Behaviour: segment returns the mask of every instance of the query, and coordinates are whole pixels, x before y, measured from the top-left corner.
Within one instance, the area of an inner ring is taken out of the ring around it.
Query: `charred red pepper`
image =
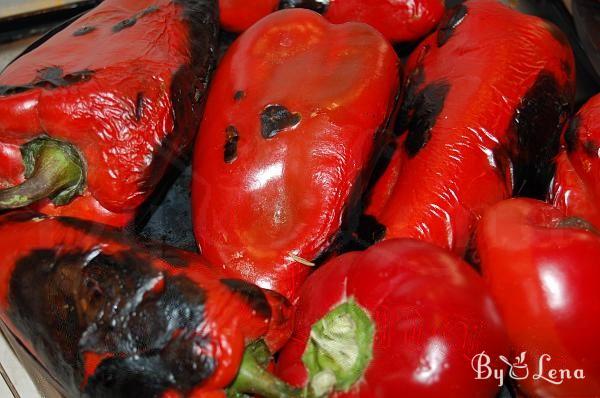
[[[561,211],[545,203],[530,199],[511,199],[497,204],[485,212],[477,232],[477,249],[483,275],[489,284],[507,329],[515,357],[523,355],[519,377],[519,387],[527,396],[580,397],[597,395],[600,387],[600,346],[596,343],[600,328],[600,302],[598,298],[600,235],[584,220],[572,217],[565,217]],[[549,372],[551,368],[569,370],[570,378],[559,376],[558,370],[553,377]],[[523,364],[529,371],[529,377],[523,378]],[[580,368],[579,378],[574,374]],[[542,377],[533,377],[541,372]]]
[[[221,26],[225,29],[232,32],[242,32],[247,29],[260,19],[278,9],[279,5],[279,0],[219,0],[219,14]]]
[[[313,273],[302,287],[296,311],[296,322],[292,338],[280,353],[277,369],[280,376],[292,384],[309,386],[309,390],[314,396],[351,397],[393,397],[399,395],[410,397],[493,397],[497,389],[496,380],[475,380],[470,358],[484,350],[494,359],[508,351],[506,336],[493,303],[481,279],[470,266],[448,252],[429,244],[409,239],[383,241],[364,252],[350,252],[334,259]]]
[[[600,229],[600,95],[596,95],[587,102],[572,119],[564,137],[565,145],[557,159],[556,173],[550,196],[551,202],[569,216],[575,216],[584,218]]]
[[[136,396],[150,397],[190,395],[218,391],[231,384],[242,391],[280,397],[283,391],[290,395],[296,391],[269,375],[260,365],[269,360],[267,348],[274,352],[289,338],[291,307],[281,295],[228,276],[209,266],[200,256],[167,247],[134,241],[103,225],[72,218],[35,216],[25,213],[12,213],[0,219],[0,249],[3,254],[0,260],[0,318],[63,386],[68,396],[96,396],[127,397],[133,390]]]
[[[324,255],[351,220],[352,210],[359,202],[371,169],[371,162],[384,135],[396,101],[399,82],[399,62],[392,48],[375,30],[364,24],[331,25],[319,15],[307,10],[285,10],[267,16],[244,33],[230,48],[216,72],[196,146],[192,195],[195,235],[202,253],[213,263],[221,265],[243,278],[291,297],[309,272],[309,264]]]
[[[554,26],[538,18],[521,14],[496,1],[477,0],[466,2],[450,10],[443,24],[416,49],[408,61],[405,97],[399,116],[397,150],[383,176],[373,189],[372,204],[363,236],[368,239],[407,237],[422,239],[462,254],[467,246],[477,221],[486,207],[513,195],[544,196],[553,173],[552,159],[558,153],[560,132],[570,110],[574,91],[574,69],[572,52],[562,33]]]
[[[334,23],[357,22],[367,23],[381,32],[387,39],[397,42],[410,42],[421,38],[434,29],[444,14],[444,0],[310,0],[281,0],[282,8],[307,8],[321,13],[329,20]]]
[[[136,211],[154,190],[169,164],[189,146],[199,125],[207,85],[214,58],[217,28],[215,0],[107,0],[10,65],[0,76],[0,185],[0,209],[20,207],[42,200],[37,207],[44,213],[70,215],[120,225],[130,222]]]

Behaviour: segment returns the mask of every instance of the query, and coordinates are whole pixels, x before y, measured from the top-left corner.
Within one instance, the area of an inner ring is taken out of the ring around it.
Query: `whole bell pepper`
[[[570,111],[574,90],[574,69],[572,52],[562,33],[554,26],[538,18],[521,14],[496,1],[472,0],[450,9],[443,25],[419,45],[408,60],[404,101],[398,118],[396,152],[382,177],[375,185],[372,192],[372,207],[367,210],[366,227],[361,234],[365,239],[409,237],[427,241],[462,254],[469,245],[474,227],[486,207],[513,195],[545,195],[553,174],[552,161],[559,148],[559,135]]]
[[[473,356],[484,351],[497,361],[496,366],[503,365],[497,357],[508,352],[506,336],[496,310],[482,280],[470,266],[450,253],[427,243],[409,239],[384,241],[362,252],[351,252],[335,258],[311,274],[302,288],[296,308],[294,333],[281,352],[277,365],[277,374],[291,384],[308,387],[308,391],[317,397],[393,397],[398,396],[415,397],[494,397],[499,387],[495,379],[477,380],[471,366]]]
[[[255,23],[262,18],[278,9],[279,5],[279,0],[219,0],[219,13],[220,23],[223,28],[231,32],[243,32]]]
[[[210,392],[215,393],[232,384],[236,391],[281,397],[280,391],[292,393],[296,391],[273,377],[261,367],[268,361],[268,352],[274,352],[288,339],[291,332],[291,307],[284,297],[238,279],[233,279],[210,266],[198,255],[163,246],[133,240],[106,226],[73,218],[37,216],[24,213],[12,213],[0,218],[0,251],[0,318],[25,346],[63,387],[67,396],[154,397],[204,396]]]
[[[39,201],[37,208],[45,214],[77,216],[119,226],[130,223],[140,206],[154,190],[169,165],[189,147],[199,125],[209,77],[214,61],[217,31],[217,6],[214,0],[107,0],[7,67],[0,76],[0,161],[0,209],[22,207]]]
[[[392,48],[378,32],[364,24],[333,25],[311,10],[281,10],[264,18],[241,35],[227,52],[215,74],[195,149],[192,197],[195,236],[202,253],[213,264],[221,265],[240,277],[293,298],[297,288],[309,273],[311,263],[323,256],[334,245],[342,230],[351,229],[353,210],[359,203],[369,177],[374,159],[385,136],[398,93],[399,81],[399,61]]]
[[[371,0],[367,1],[361,0],[282,0],[280,5],[284,8],[307,8],[321,13],[329,20],[334,23],[357,22],[367,23],[377,29],[389,40],[395,42],[409,42],[418,40],[436,27],[444,13],[444,0]]]
[[[556,173],[550,194],[551,202],[569,216],[582,217],[600,229],[600,93],[590,99],[571,120],[569,126],[564,135],[565,144],[556,161]]]
[[[511,199],[499,203],[486,211],[478,228],[477,239],[477,251],[483,275],[489,285],[507,329],[514,355],[521,358],[518,386],[526,396],[553,397],[585,397],[597,396],[600,389],[600,347],[597,343],[597,337],[600,332],[600,302],[598,298],[600,235],[584,220],[572,217],[565,217],[561,211],[548,204],[530,199]],[[568,371],[570,376],[566,377],[559,376],[559,368]],[[551,368],[556,370],[554,377],[550,372]]]

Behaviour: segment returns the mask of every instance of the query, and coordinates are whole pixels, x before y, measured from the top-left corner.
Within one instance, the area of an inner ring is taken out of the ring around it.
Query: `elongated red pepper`
[[[242,392],[258,393],[266,397],[281,396],[281,391],[296,392],[266,373],[256,362],[264,363],[268,358],[267,349],[258,342],[245,350],[246,345],[261,339],[273,353],[289,338],[291,307],[282,296],[237,279],[233,279],[211,267],[198,255],[166,247],[134,241],[103,225],[72,218],[33,216],[27,213],[13,213],[0,218],[0,251],[0,318],[63,387],[68,395],[126,397],[131,395],[147,397],[191,395],[220,390],[232,384]]]
[[[216,43],[216,2],[212,0],[106,0],[94,9],[9,66],[0,76],[0,181],[2,188],[13,187],[0,191],[0,209],[20,207],[40,200],[38,207],[43,213],[71,215],[121,226],[130,222],[136,211],[153,191],[170,163],[182,154],[192,141],[201,118],[205,92],[213,63]]]
[[[448,252],[429,244],[409,239],[384,241],[362,252],[351,252],[336,258],[313,273],[303,285],[297,306],[294,332],[290,341],[281,351],[277,366],[278,374],[290,383],[309,386],[309,392],[318,397],[394,397],[400,395],[408,397],[493,397],[497,389],[496,379],[476,380],[471,365],[471,357],[485,351],[499,367],[498,355],[507,353],[508,347],[505,333],[494,305],[481,279],[470,266]]]
[[[598,299],[600,236],[586,221],[572,217],[565,217],[560,210],[540,201],[521,198],[501,202],[485,211],[477,233],[477,249],[483,275],[497,304],[511,340],[513,355],[520,358],[514,373],[519,379],[518,386],[526,396],[553,397],[595,397],[600,390],[600,346],[596,343],[600,328],[600,303]]]
[[[312,262],[328,250],[349,221],[352,208],[359,202],[371,169],[371,163],[395,105],[399,82],[399,62],[391,46],[375,30],[364,24],[331,25],[320,15],[307,10],[285,10],[267,16],[244,33],[230,48],[216,72],[196,146],[192,192],[194,231],[201,251],[207,259],[262,287],[273,289],[291,298],[309,271],[308,261]]]
[[[444,0],[371,0],[367,1],[361,0],[282,0],[281,3],[283,8],[308,8],[322,13],[329,20],[334,23],[355,22],[361,22],[369,24],[378,30],[388,39],[395,42],[408,42],[418,40],[434,29],[444,14]]]
[[[556,174],[550,194],[550,199],[554,205],[563,211],[565,215],[584,218],[600,229],[600,94],[593,97],[583,106],[572,120],[564,136],[565,146],[557,158]]]
[[[278,9],[279,4],[279,0],[219,0],[219,14],[221,26],[225,29],[232,32],[242,32],[262,18]]]
[[[553,171],[551,162],[558,150],[560,132],[569,112],[573,97],[574,66],[571,49],[560,31],[552,25],[538,18],[521,14],[495,1],[475,0],[466,2],[451,10],[442,25],[417,48],[408,61],[405,98],[399,117],[397,151],[383,176],[373,191],[373,207],[368,211],[370,224],[377,228],[367,234],[379,238],[411,237],[425,240],[460,253],[464,252],[476,223],[487,206],[513,195],[545,195]]]

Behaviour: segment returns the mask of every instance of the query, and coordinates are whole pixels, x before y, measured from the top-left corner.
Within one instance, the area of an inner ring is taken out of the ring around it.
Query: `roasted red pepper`
[[[410,42],[421,38],[434,29],[444,14],[444,0],[438,0],[305,0],[282,0],[281,5],[285,8],[307,8],[320,12],[329,20],[334,23],[357,22],[367,23],[381,32],[387,39],[397,42]]]
[[[20,207],[42,199],[38,207],[43,213],[71,215],[121,226],[130,222],[136,211],[154,189],[170,163],[190,145],[199,124],[207,85],[215,54],[217,23],[216,1],[212,0],[106,0],[94,9],[9,66],[0,76],[0,187],[18,186],[0,191],[0,209]]]
[[[226,54],[216,73],[208,99],[206,112],[196,144],[192,198],[195,234],[201,251],[212,263],[221,265],[243,278],[291,297],[311,269],[307,264],[325,253],[349,222],[353,207],[359,202],[371,169],[371,160],[375,155],[395,105],[399,83],[399,62],[392,48],[375,30],[364,24],[331,25],[320,15],[307,10],[285,10],[269,15],[242,34]]]
[[[564,137],[565,146],[557,158],[556,174],[554,179],[550,196],[553,204],[569,216],[575,216],[584,218],[600,229],[600,93],[589,100],[572,119]]]
[[[498,388],[496,380],[476,380],[471,365],[471,357],[483,351],[495,358],[509,351],[506,336],[493,303],[481,279],[469,265],[448,252],[429,244],[409,239],[385,241],[362,252],[350,252],[334,259],[313,273],[302,287],[297,306],[295,330],[290,341],[281,351],[277,365],[278,375],[293,384],[307,385],[314,396],[351,397],[446,397],[493,397]]]
[[[291,332],[291,308],[286,299],[274,292],[264,291],[252,284],[228,277],[210,266],[198,255],[166,247],[134,241],[103,225],[72,218],[33,216],[27,213],[12,213],[0,219],[0,252],[0,318],[63,387],[68,396],[95,396],[128,397],[132,391],[139,397],[176,396],[217,391],[233,383],[244,391],[273,397],[272,390],[295,392],[269,375],[253,361],[269,359],[263,344],[255,343],[244,351],[247,344],[263,339],[269,349],[275,351],[288,339]],[[243,386],[252,377],[251,390]]]
[[[511,199],[497,204],[485,212],[477,232],[477,250],[483,275],[488,282],[506,326],[515,356],[525,355],[522,363],[529,372],[529,377],[517,372],[520,388],[527,396],[554,397],[596,397],[600,389],[600,345],[596,342],[600,331],[600,302],[598,298],[600,235],[583,220],[564,216],[561,211],[545,203],[529,199]],[[559,374],[558,369],[568,370],[571,378]],[[557,370],[553,377],[549,372],[552,368]],[[577,379],[575,371],[581,369]]]
[[[247,29],[259,20],[278,9],[279,5],[279,0],[219,0],[219,14],[221,26],[225,29],[231,32],[242,32]]]
[[[551,161],[558,151],[560,132],[570,110],[574,89],[574,69],[571,49],[560,31],[552,25],[538,18],[521,14],[496,1],[477,0],[466,2],[450,10],[443,24],[416,49],[408,61],[405,97],[399,116],[397,150],[381,180],[375,185],[368,223],[374,231],[363,232],[365,237],[385,238],[408,237],[422,239],[462,254],[467,246],[477,221],[485,207],[513,195],[545,195],[553,172]]]

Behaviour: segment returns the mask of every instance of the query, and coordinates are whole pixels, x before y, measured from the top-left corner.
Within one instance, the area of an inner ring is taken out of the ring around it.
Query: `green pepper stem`
[[[241,366],[237,376],[231,387],[236,392],[244,394],[256,394],[266,398],[304,397],[304,390],[299,388],[294,388],[266,370],[260,363],[264,360],[262,350],[256,350],[250,345],[244,353]]]
[[[26,168],[26,181],[16,186],[0,190],[0,210],[24,207],[45,198],[53,198],[55,204],[61,205],[69,202],[75,194],[79,193],[82,188],[84,178],[83,166],[78,154],[67,144],[41,137],[25,145],[22,151]]]

